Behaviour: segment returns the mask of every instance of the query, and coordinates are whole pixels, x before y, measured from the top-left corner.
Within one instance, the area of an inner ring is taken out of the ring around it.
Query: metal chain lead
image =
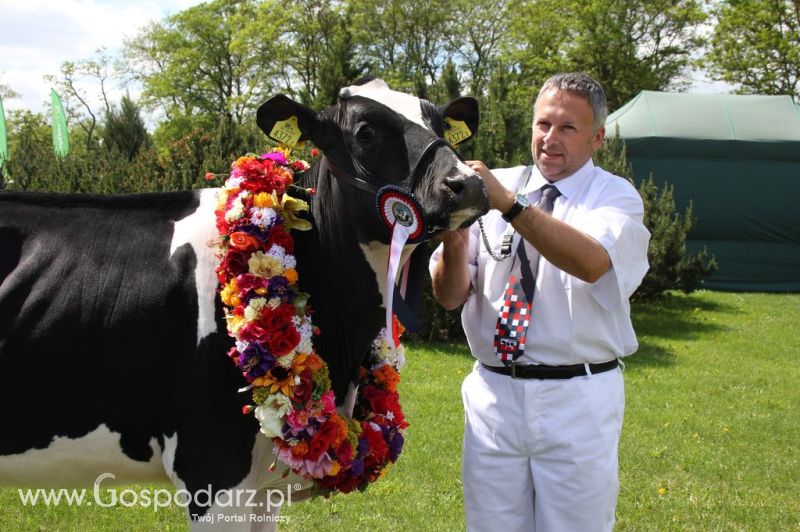
[[[482,217],[478,219],[478,222],[484,245],[488,253],[493,260],[497,262],[500,262],[507,259],[511,256],[510,249],[510,245],[508,248],[509,254],[501,253],[500,255],[496,255],[493,251],[490,243],[484,228]]]

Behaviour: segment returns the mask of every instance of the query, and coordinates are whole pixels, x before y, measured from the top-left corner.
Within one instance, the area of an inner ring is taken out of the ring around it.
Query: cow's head
[[[287,142],[309,140],[324,152],[319,187],[334,187],[357,215],[359,237],[361,241],[388,241],[389,234],[377,213],[376,194],[390,184],[414,197],[420,209],[425,232],[418,240],[429,238],[444,230],[468,226],[488,210],[488,200],[482,181],[458,156],[443,136],[456,143],[468,139],[478,129],[478,103],[472,98],[460,98],[447,105],[438,106],[410,95],[391,90],[382,80],[373,79],[342,89],[336,105],[318,113],[281,94],[273,97],[258,109],[257,124],[272,139]],[[334,176],[327,182],[321,181],[329,176]]]

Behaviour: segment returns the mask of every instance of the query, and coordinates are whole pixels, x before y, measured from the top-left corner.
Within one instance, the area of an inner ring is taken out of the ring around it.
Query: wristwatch
[[[515,198],[515,202],[509,210],[502,214],[502,218],[508,223],[511,223],[514,218],[524,209],[530,205],[530,202],[525,194],[518,193]]]

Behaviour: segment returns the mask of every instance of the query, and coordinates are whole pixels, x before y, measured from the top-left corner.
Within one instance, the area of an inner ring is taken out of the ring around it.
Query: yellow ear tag
[[[297,143],[301,135],[301,132],[298,126],[298,120],[296,116],[291,116],[288,119],[276,122],[269,135],[273,139],[290,147],[294,147]]]
[[[445,117],[445,122],[450,125],[450,128],[445,131],[444,137],[451,145],[456,146],[471,136],[472,133],[464,121],[455,120],[449,117]]]

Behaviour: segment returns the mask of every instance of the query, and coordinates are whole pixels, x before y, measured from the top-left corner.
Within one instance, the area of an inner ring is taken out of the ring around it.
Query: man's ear
[[[273,140],[293,147],[297,142],[310,140],[316,144],[314,137],[315,131],[319,130],[319,119],[314,111],[299,103],[281,94],[277,94],[264,103],[258,108],[256,120],[259,127],[267,136]]]
[[[479,124],[479,111],[478,102],[475,98],[469,97],[463,97],[453,101],[450,103],[439,107],[445,125],[444,138],[451,144],[455,146],[471,138],[477,131]]]

